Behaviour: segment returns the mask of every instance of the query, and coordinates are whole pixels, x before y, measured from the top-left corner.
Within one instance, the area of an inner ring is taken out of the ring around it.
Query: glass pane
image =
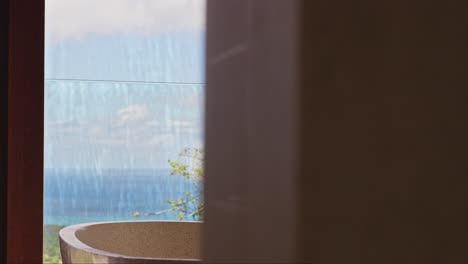
[[[201,189],[203,152],[204,40],[204,0],[46,0],[45,142],[44,217],[44,263],[59,263],[58,230],[65,226],[82,223],[108,221],[175,220],[197,221],[202,219],[202,204]],[[183,207],[179,206],[181,200],[188,203]]]

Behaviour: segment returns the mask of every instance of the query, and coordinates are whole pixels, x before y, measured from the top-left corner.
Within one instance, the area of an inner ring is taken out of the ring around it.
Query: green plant
[[[61,259],[59,241],[59,232],[64,226],[52,225],[45,225],[44,228],[43,245],[44,243],[43,254],[43,264],[60,264],[62,263]]]
[[[43,257],[43,263],[46,264],[62,264],[62,262],[60,256],[51,256],[44,254]]]
[[[170,209],[149,213],[145,213],[144,216],[158,215],[171,212],[175,212],[180,220],[192,219],[193,220],[203,220],[204,204],[202,194],[202,184],[204,176],[204,153],[203,149],[195,148],[185,148],[179,155],[179,160],[175,161],[169,160],[168,162],[171,168],[171,175],[181,176],[192,183],[195,189],[194,193],[190,192],[186,192],[183,197],[173,200],[168,199],[166,202],[170,205]],[[133,215],[137,217],[141,216],[140,212],[135,212]]]

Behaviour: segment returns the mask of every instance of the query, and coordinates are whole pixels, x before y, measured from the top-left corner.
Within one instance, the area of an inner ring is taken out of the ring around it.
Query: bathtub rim
[[[173,223],[200,224],[204,223],[200,221],[169,221],[161,220],[163,221],[153,220],[143,220],[141,221],[115,221],[95,222],[85,223],[67,226],[63,228],[59,231],[60,249],[62,254],[62,243],[66,244],[66,246],[71,247],[77,250],[80,250],[93,255],[97,255],[119,259],[134,261],[140,260],[149,261],[155,261],[181,263],[185,262],[188,263],[201,263],[202,259],[173,258],[158,258],[140,257],[124,255],[116,253],[106,251],[98,249],[91,247],[77,238],[76,233],[78,231],[84,231],[87,227],[91,226],[111,224],[118,224],[141,223]]]

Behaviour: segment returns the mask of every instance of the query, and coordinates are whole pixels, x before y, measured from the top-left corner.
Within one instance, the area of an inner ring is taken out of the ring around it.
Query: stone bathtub
[[[166,263],[170,264],[181,263],[201,263],[201,251],[200,247],[201,241],[201,222],[196,222],[144,221],[146,222],[113,222],[95,223],[75,225],[67,227],[61,230],[59,234],[62,259],[64,264],[73,264],[84,263],[89,264],[100,263],[104,264],[109,263]]]

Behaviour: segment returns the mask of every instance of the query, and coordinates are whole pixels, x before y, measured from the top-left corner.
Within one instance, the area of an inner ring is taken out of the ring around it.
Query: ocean
[[[173,212],[157,216],[143,216],[144,213],[154,212],[169,209],[170,205],[165,200],[170,199],[176,199],[182,197],[187,192],[196,192],[195,188],[191,182],[178,175],[170,175],[170,169],[49,169],[45,169],[44,174],[44,225],[58,225],[63,226],[89,222],[112,221],[168,220],[176,220],[177,216]],[[133,217],[134,212],[141,212],[141,217]]]

